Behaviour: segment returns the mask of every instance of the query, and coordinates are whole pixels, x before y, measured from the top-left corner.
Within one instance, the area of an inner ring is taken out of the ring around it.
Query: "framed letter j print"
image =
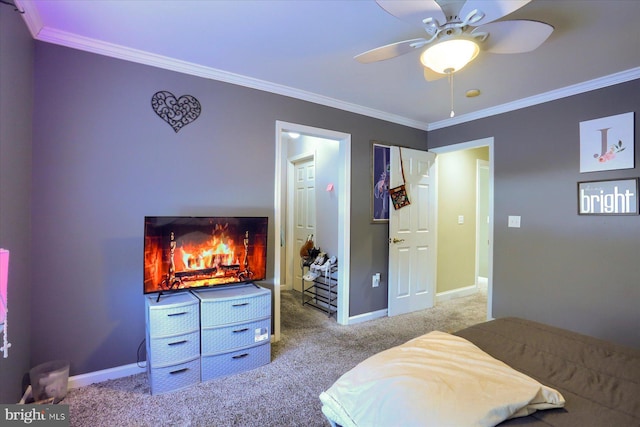
[[[580,122],[580,173],[588,172],[634,168],[634,112],[630,112],[603,118]]]

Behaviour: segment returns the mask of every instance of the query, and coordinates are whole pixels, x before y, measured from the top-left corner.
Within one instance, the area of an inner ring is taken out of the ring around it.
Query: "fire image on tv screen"
[[[144,294],[225,285],[262,280],[266,279],[268,217],[178,217],[146,216],[145,220],[144,235]]]

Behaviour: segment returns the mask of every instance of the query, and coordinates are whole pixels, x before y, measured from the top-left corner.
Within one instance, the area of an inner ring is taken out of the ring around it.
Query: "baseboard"
[[[470,286],[464,287],[452,290],[441,292],[436,294],[436,302],[441,302],[446,301],[451,299],[463,297],[475,294],[478,290],[478,288],[475,284]]]
[[[348,325],[356,324],[361,323],[380,318],[387,316],[388,310],[384,309],[373,312],[366,313],[350,317],[349,317],[348,321]]]
[[[91,384],[124,377],[146,372],[146,367],[142,366],[142,367],[137,363],[131,364],[83,374],[70,377],[68,383],[68,389],[83,387]]]

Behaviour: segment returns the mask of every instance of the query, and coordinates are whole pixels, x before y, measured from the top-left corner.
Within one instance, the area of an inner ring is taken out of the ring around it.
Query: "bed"
[[[356,427],[393,426],[508,426],[563,427],[640,426],[640,351],[547,325],[518,318],[502,318],[472,326],[452,334],[433,332],[372,356],[341,376],[334,384],[320,395],[322,410],[332,426]]]

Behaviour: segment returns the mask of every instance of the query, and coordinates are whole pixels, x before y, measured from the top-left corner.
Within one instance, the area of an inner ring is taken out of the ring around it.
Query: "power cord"
[[[137,366],[140,368],[146,368],[146,359],[144,364],[140,364],[143,359],[141,357],[141,351],[144,347],[144,346],[146,339],[143,339],[139,346],[138,345],[137,354]]]

